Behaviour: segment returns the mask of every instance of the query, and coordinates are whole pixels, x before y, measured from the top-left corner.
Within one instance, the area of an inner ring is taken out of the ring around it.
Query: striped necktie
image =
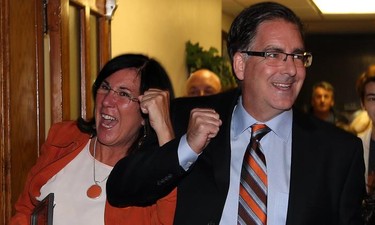
[[[266,214],[267,208],[267,180],[266,163],[264,155],[260,150],[260,141],[263,136],[267,134],[270,130],[265,124],[255,124],[251,126],[252,128],[252,133],[250,141],[245,153],[242,167],[240,185],[240,190],[238,214],[238,225],[248,225],[253,224],[258,225],[262,225],[266,224],[267,218]]]

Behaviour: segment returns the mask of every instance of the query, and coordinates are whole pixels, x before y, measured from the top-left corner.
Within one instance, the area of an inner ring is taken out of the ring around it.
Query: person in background
[[[369,194],[374,193],[375,187],[375,131],[374,127],[375,117],[375,64],[368,67],[367,71],[360,75],[357,80],[356,85],[356,90],[360,98],[362,107],[365,111],[370,119],[370,126],[367,126],[367,129],[362,131],[363,132],[358,133],[358,137],[360,137],[362,141],[364,150],[364,157],[366,168],[365,178],[366,177],[367,190]]]
[[[352,122],[351,127],[358,132],[357,135],[361,138],[363,146],[364,151],[365,169],[365,176],[367,192],[367,196],[363,203],[364,213],[363,213],[366,225],[371,225],[375,224],[375,131],[374,127],[375,117],[375,63],[374,65],[370,65],[366,71],[358,77],[356,84],[356,89],[357,93],[360,98],[361,104],[363,111],[358,114]]]
[[[53,224],[58,225],[72,224],[109,225],[114,224],[143,225],[172,224],[175,205],[175,192],[157,201],[152,205],[145,207],[116,208],[109,205],[106,199],[106,184],[108,176],[114,166],[121,158],[146,148],[150,136],[157,135],[156,145],[160,146],[172,139],[174,134],[169,117],[170,92],[173,96],[172,86],[164,68],[155,60],[141,54],[123,54],[112,59],[102,68],[93,86],[94,106],[94,118],[87,121],[82,119],[57,123],[51,127],[47,138],[41,149],[41,155],[29,173],[24,190],[15,205],[15,214],[10,221],[10,225],[25,225],[30,224],[30,216],[37,203],[50,193],[54,193],[55,199],[54,203]]]
[[[312,89],[311,106],[311,113],[318,118],[336,125],[337,126],[346,130],[349,130],[349,120],[344,116],[338,112],[334,108],[335,103],[334,96],[334,87],[330,83],[325,81],[322,81],[315,84]]]
[[[312,56],[305,48],[303,38],[303,26],[299,18],[288,8],[275,2],[262,2],[245,9],[233,20],[228,36],[228,50],[232,63],[234,73],[240,84],[240,89],[198,98],[179,98],[171,102],[171,115],[176,137],[156,151],[147,151],[128,156],[118,162],[111,173],[107,185],[108,202],[115,206],[151,203],[167,194],[177,186],[177,202],[174,225],[200,225],[215,224],[226,225],[249,224],[286,225],[315,225],[319,224],[340,225],[362,225],[361,204],[365,194],[363,151],[360,139],[354,135],[321,120],[292,108],[304,82],[307,68],[312,64]]]
[[[211,71],[207,69],[201,69],[197,70],[191,74],[187,81],[186,88],[187,96],[193,97],[194,96],[202,96],[216,94],[220,92],[222,87],[221,86],[221,82],[219,78],[216,74]]]

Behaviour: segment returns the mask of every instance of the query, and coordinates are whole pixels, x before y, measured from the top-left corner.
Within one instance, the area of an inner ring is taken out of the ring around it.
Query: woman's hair
[[[99,73],[92,87],[92,92],[94,100],[95,101],[98,89],[104,80],[116,72],[123,69],[131,68],[136,69],[138,74],[140,77],[140,94],[142,94],[147,90],[151,88],[157,88],[163,90],[168,90],[170,94],[170,99],[174,99],[174,94],[172,85],[167,73],[158,61],[141,54],[122,54],[112,59],[106,63]],[[81,131],[89,134],[92,136],[96,136],[95,117],[94,117],[87,121],[82,118],[78,118],[78,126]],[[139,134],[138,138],[133,145],[129,150],[129,152],[137,149],[138,144],[143,142],[142,139],[147,136],[147,133],[151,128],[148,122],[146,122],[142,130]],[[145,117],[147,115],[141,114]]]

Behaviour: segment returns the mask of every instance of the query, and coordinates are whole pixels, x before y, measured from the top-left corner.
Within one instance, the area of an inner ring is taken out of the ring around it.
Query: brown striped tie
[[[251,224],[262,225],[266,224],[267,218],[266,214],[267,206],[267,182],[266,163],[264,155],[260,150],[260,146],[259,142],[262,137],[267,134],[270,130],[265,124],[255,124],[251,126],[252,128],[252,133],[250,141],[245,153],[241,173],[240,190],[238,214],[238,225],[249,225]]]

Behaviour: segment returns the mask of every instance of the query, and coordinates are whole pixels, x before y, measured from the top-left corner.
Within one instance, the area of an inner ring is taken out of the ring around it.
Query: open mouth
[[[101,114],[101,125],[106,128],[111,128],[115,126],[116,123],[117,125],[118,120],[114,117],[107,114]]]

